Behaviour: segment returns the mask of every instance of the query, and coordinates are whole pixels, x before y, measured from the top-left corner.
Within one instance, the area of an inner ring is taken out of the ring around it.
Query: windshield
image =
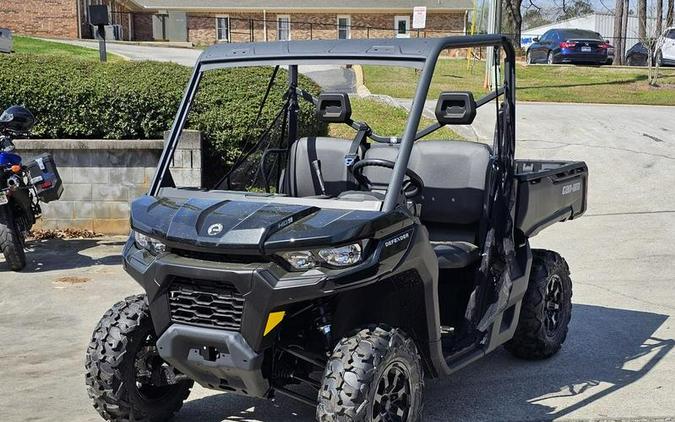
[[[603,40],[599,33],[593,31],[573,29],[574,30],[564,30],[562,33],[563,38],[568,40],[571,39],[582,39],[599,40]]]
[[[164,174],[161,164],[153,185],[206,190],[231,191],[321,199],[343,199],[345,192],[358,192],[362,200],[382,202],[393,184],[401,184],[406,168],[400,161],[407,163],[413,143],[430,140],[447,142],[468,140],[476,108],[494,102],[492,122],[503,91],[498,88],[485,89],[486,77],[500,82],[503,67],[498,65],[486,76],[485,67],[486,49],[482,46],[471,50],[465,48],[441,51],[437,62],[420,66],[419,58],[404,60],[362,59],[354,58],[304,60],[298,65],[288,64],[291,60],[256,60],[254,66],[249,62],[209,62],[196,71],[189,87],[165,153],[169,157]],[[356,162],[365,160],[372,145],[391,145],[384,184],[367,183],[360,177],[375,170],[359,170]],[[451,118],[457,113],[471,119],[464,121]]]

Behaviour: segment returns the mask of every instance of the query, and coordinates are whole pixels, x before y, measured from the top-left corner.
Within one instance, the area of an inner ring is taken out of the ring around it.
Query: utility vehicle
[[[513,49],[505,37],[495,35],[433,39],[354,40],[231,44],[212,46],[201,55],[184,96],[148,195],[135,200],[131,208],[132,233],[123,250],[124,268],[146,291],[113,305],[95,329],[86,355],[86,383],[95,408],[108,420],[163,420],[178,411],[195,381],[207,388],[268,399],[282,394],[315,407],[319,421],[418,421],[421,416],[424,379],[449,375],[504,344],[514,355],[528,359],[546,358],[557,352],[565,339],[570,318],[572,289],[567,263],[555,252],[530,249],[529,238],[553,223],[579,217],[586,209],[587,166],[582,162],[515,160],[515,70]],[[236,66],[269,66],[272,85],[280,65],[288,68],[288,86],[277,117],[213,188],[176,188],[169,165],[204,73]],[[403,135],[395,138],[377,135],[366,122],[352,121],[349,94],[327,92],[315,97],[298,86],[298,66],[309,64],[351,65],[355,63],[419,68],[419,81]],[[469,92],[442,92],[437,100],[435,123],[418,131],[435,66],[444,49],[494,47],[496,60],[504,57],[502,86],[479,100]],[[497,116],[493,146],[476,142],[420,140],[447,125],[470,125],[479,107],[491,104]],[[354,127],[353,139],[299,135],[298,114],[300,101],[308,101],[322,121]],[[263,180],[263,186],[253,189],[252,177]]]

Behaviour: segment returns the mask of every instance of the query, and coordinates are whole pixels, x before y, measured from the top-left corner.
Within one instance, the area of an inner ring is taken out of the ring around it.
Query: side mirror
[[[35,123],[35,118],[29,110],[21,106],[11,106],[0,115],[0,130],[7,131],[17,134],[24,134],[30,132]]]
[[[350,120],[352,112],[350,101],[348,95],[345,93],[323,93],[318,97],[317,112],[318,120],[329,123],[346,123]]]
[[[472,92],[442,92],[436,105],[435,114],[438,122],[443,125],[466,125],[472,123],[476,115],[477,107]]]
[[[534,42],[539,42],[539,37],[535,37],[531,40]]]

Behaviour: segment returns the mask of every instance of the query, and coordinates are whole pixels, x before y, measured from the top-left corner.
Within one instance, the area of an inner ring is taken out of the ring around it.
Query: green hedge
[[[39,138],[140,139],[161,138],[163,131],[169,129],[192,70],[178,64],[150,62],[100,63],[69,58],[15,54],[8,56],[0,56],[0,106],[5,107],[15,104],[23,104],[34,113],[38,122],[33,131],[33,137]],[[202,131],[218,154],[231,159],[250,129],[271,73],[272,68],[240,68],[209,72],[204,78],[189,117],[188,128]],[[286,72],[281,70],[257,130],[259,131],[270,121],[279,109],[286,86]],[[301,110],[301,132],[319,134],[326,129],[317,122],[309,105],[305,103]],[[300,86],[317,94],[319,88],[310,80],[302,76]]]

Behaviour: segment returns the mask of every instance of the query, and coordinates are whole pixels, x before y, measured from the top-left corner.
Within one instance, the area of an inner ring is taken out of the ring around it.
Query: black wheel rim
[[[388,365],[380,377],[377,383],[372,413],[374,422],[404,422],[408,420],[412,399],[409,373],[407,368],[401,361],[394,361]]]
[[[546,311],[545,323],[546,331],[549,336],[554,336],[557,332],[560,325],[563,309],[563,284],[561,279],[558,275],[554,275],[549,278],[546,288],[545,299],[545,313]]]
[[[155,400],[160,399],[172,392],[172,388],[177,384],[175,374],[172,367],[167,364],[159,355],[156,345],[156,338],[151,334],[146,336],[136,353],[134,363],[134,369],[136,389],[141,397],[146,400]]]

